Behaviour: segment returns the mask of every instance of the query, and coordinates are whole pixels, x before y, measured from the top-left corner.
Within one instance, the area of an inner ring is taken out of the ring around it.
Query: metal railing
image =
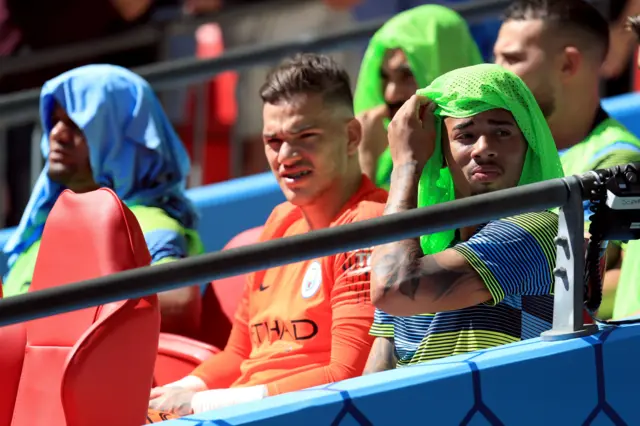
[[[282,265],[437,232],[473,225],[508,216],[561,207],[557,243],[558,265],[556,271],[563,270],[563,274],[555,273],[554,329],[548,339],[571,337],[593,331],[584,327],[582,320],[584,258],[582,200],[587,198],[597,176],[591,172],[580,177],[571,176],[484,194],[396,214],[251,245],[188,258],[169,263],[140,268],[67,285],[50,288],[0,300],[0,326],[26,321],[121,300],[143,296],[244,273],[262,270]]]

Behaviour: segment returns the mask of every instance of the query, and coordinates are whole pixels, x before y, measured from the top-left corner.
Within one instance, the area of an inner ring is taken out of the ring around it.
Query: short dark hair
[[[319,54],[305,53],[284,60],[268,74],[260,92],[263,102],[275,104],[281,101],[291,99],[294,95],[305,94],[321,94],[325,102],[343,104],[351,110],[353,109],[353,98],[349,76],[346,71],[329,56]]]
[[[627,28],[632,31],[633,31],[637,38],[638,42],[640,42],[640,15],[634,15],[636,16],[632,16],[628,17],[627,22]]]
[[[578,46],[585,50],[597,51],[601,60],[605,59],[609,46],[609,26],[606,20],[594,6],[583,0],[516,0],[506,10],[503,16],[504,20],[517,20],[540,19],[555,30],[567,33]]]

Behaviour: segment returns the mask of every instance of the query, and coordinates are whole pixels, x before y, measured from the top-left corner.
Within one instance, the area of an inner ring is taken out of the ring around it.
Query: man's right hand
[[[369,178],[374,179],[376,174],[378,160],[388,146],[387,133],[384,127],[383,120],[388,117],[389,111],[387,105],[381,105],[377,107],[359,114],[357,118],[362,127],[362,138],[359,147],[359,157],[362,170]]]
[[[433,153],[435,148],[436,133],[434,112],[437,105],[424,96],[413,95],[397,112],[388,127],[388,137],[392,159],[395,167],[416,161],[418,171],[421,171]]]
[[[175,414],[179,416],[194,414],[192,402],[196,391],[178,387],[166,387],[164,392],[154,398],[150,398],[149,405],[149,409],[167,413]],[[157,395],[160,392],[156,392]]]
[[[152,400],[160,397],[167,394],[169,392],[176,389],[185,389],[181,387],[162,386],[158,386],[160,387],[155,387],[151,389],[150,396],[149,400]]]
[[[168,393],[177,389],[185,390],[189,390],[197,392],[202,391],[207,389],[207,387],[203,380],[197,377],[193,376],[187,376],[179,380],[165,385],[152,388],[150,394],[150,400],[158,398]]]

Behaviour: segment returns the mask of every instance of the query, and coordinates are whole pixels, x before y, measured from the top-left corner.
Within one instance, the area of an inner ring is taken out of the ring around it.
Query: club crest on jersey
[[[301,292],[302,297],[306,299],[315,295],[318,290],[322,285],[322,270],[320,262],[316,261],[313,261],[308,268],[304,275],[302,283]]]

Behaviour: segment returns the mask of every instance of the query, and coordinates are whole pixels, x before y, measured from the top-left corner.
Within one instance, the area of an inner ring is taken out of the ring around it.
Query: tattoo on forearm
[[[471,271],[459,271],[447,269],[440,265],[433,256],[427,256],[422,259],[422,266],[421,271],[424,276],[429,277],[429,281],[431,285],[431,290],[433,294],[433,299],[436,301],[448,296],[454,292],[456,288],[464,284],[469,280],[473,278],[473,274],[468,273]]]
[[[412,163],[408,163],[394,167],[392,174],[392,185],[393,189],[390,193],[388,201],[386,205],[384,213],[387,214],[413,209],[417,206],[417,182],[420,174],[416,172],[416,165]]]
[[[384,283],[383,295],[394,290],[414,301],[421,283],[428,282],[430,296],[435,302],[451,295],[459,287],[465,284],[474,277],[472,271],[446,269],[432,256],[423,257],[418,240],[405,240],[387,245],[389,249],[375,264],[374,269],[377,279]]]
[[[405,240],[387,245],[389,249],[374,266],[376,275],[384,284],[384,294],[389,292],[401,283],[407,283],[399,286],[399,291],[403,294],[413,299],[419,285],[420,278],[419,265],[419,260],[422,254],[418,240]]]
[[[415,295],[419,287],[420,283],[420,276],[417,274],[413,274],[408,277],[408,280],[404,282],[399,285],[399,289],[400,293],[404,295],[413,300],[415,300]]]
[[[401,180],[409,179],[415,177],[417,172],[417,164],[414,162],[410,162],[408,163],[402,164],[398,166],[393,169],[392,173],[394,173],[393,177],[396,179]]]
[[[384,254],[374,266],[374,271],[378,278],[384,282],[384,294],[385,294],[392,289],[393,283],[397,282],[399,278],[399,269],[397,266],[398,256],[393,253]]]
[[[383,286],[383,296],[392,291],[396,291],[410,299],[414,300],[422,282],[429,282],[428,295],[429,299],[437,301],[452,294],[456,288],[466,283],[475,276],[472,270],[452,270],[444,267],[432,256],[423,257],[419,239],[415,238],[395,242],[384,245],[375,249],[372,271],[377,282]],[[412,162],[395,166],[392,175],[391,189],[385,210],[385,214],[390,214],[417,208],[419,178],[421,173],[416,164]]]

